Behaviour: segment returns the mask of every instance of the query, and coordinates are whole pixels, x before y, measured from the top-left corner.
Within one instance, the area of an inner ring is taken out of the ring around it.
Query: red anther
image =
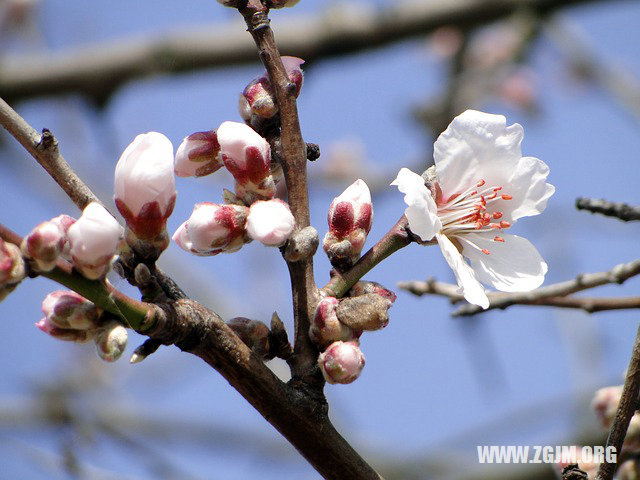
[[[478,192],[479,191],[475,190],[473,191],[468,195],[472,196],[477,194]]]
[[[484,213],[482,218],[484,219],[482,220],[488,224],[491,218],[491,215],[487,213]]]
[[[511,226],[510,222],[506,221],[501,221],[500,223],[500,227],[505,229],[510,227]]]
[[[494,239],[494,241],[499,242],[505,242],[504,238],[497,236],[495,236]]]
[[[492,214],[492,215],[494,219],[499,219],[503,216],[502,212],[497,211]]]
[[[491,252],[487,249],[483,249],[481,250],[485,255],[489,255],[490,253]]]
[[[484,196],[480,196],[480,201],[482,205],[486,205],[486,200]]]
[[[486,183],[484,179],[480,179],[476,185],[477,187],[481,187]]]
[[[494,193],[495,192],[500,191],[503,187],[501,186],[499,187],[497,187],[493,188]]]
[[[486,197],[487,199],[491,200],[496,198],[497,197],[497,193],[494,192],[494,193]]]
[[[501,225],[494,223],[489,224],[489,228],[500,229],[502,228]]]
[[[502,194],[501,197],[504,200],[511,200],[513,197],[510,195],[506,194]]]
[[[477,221],[475,225],[475,229],[481,229],[483,227],[483,223],[481,221]]]

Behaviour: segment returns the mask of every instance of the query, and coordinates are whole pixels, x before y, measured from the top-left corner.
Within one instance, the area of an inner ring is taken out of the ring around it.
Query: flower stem
[[[351,287],[378,264],[393,253],[410,244],[412,241],[407,231],[408,222],[404,214],[400,219],[378,242],[347,271],[335,275],[331,279],[322,289],[328,294],[337,298],[344,296]]]

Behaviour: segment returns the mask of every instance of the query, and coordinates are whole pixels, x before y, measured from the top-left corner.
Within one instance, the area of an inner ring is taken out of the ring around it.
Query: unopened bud
[[[62,253],[65,245],[66,239],[65,233],[61,230],[57,224],[51,221],[46,221],[35,227],[23,240],[21,246],[21,250],[24,256],[32,261],[32,265],[35,270],[45,272],[51,271],[55,266],[57,259]]]
[[[114,321],[98,330],[94,340],[99,357],[106,362],[113,362],[120,358],[126,348],[128,337],[128,333],[125,327]]]
[[[292,234],[287,245],[284,256],[287,261],[292,262],[297,262],[312,257],[315,253],[319,244],[319,240],[317,230],[311,225]]]
[[[365,364],[365,359],[356,341],[342,342],[344,341],[336,341],[329,346],[318,358],[318,364],[326,381],[332,384],[339,383],[346,384],[351,383],[357,379],[361,372]]]
[[[0,239],[0,302],[9,295],[26,276],[26,269],[23,257],[19,247],[13,244]]]
[[[249,210],[246,226],[248,235],[253,239],[259,241],[267,246],[280,246],[285,243],[293,231],[295,226],[295,220],[288,205],[284,202],[277,199],[265,201],[258,201],[252,204]]]
[[[46,322],[60,328],[82,330],[88,330],[96,328],[100,312],[97,306],[92,302],[73,291],[68,291],[58,290],[47,295],[42,304],[42,309]]]
[[[253,123],[253,116],[261,118],[271,118],[275,116],[278,110],[272,86],[266,70],[262,75],[256,78],[245,87],[239,103],[239,110],[242,118],[249,122]],[[303,73],[300,67],[305,61],[296,57],[284,56],[281,59],[285,68],[288,77],[295,87],[294,95],[298,96],[302,86],[303,80]],[[274,8],[280,8],[288,2],[282,1],[272,3],[280,5]]]
[[[384,298],[393,304],[397,298],[395,294],[380,284],[376,282],[366,281],[359,281],[348,291],[348,296],[353,297],[373,293],[371,294],[376,294]]]
[[[309,335],[312,341],[321,347],[325,347],[338,340],[347,341],[357,338],[361,332],[356,332],[352,329],[338,320],[336,313],[336,309],[339,303],[338,299],[331,297],[325,297],[319,302],[310,328]]]
[[[336,310],[337,317],[341,322],[355,330],[373,331],[386,327],[389,321],[388,310],[393,303],[377,294],[369,293],[355,297],[350,297],[342,299]]]
[[[177,150],[175,157],[174,171],[177,176],[184,177],[199,177],[211,174],[223,166],[222,160],[220,156],[220,146],[218,142],[216,132],[212,130],[211,131],[197,132],[185,137]]]
[[[265,359],[270,356],[270,345],[269,338],[270,330],[265,324],[259,321],[253,320],[243,317],[235,317],[226,322],[226,323],[243,342],[258,356]]]
[[[68,231],[71,226],[76,222],[76,219],[66,214],[62,214],[58,216],[51,219],[50,222],[54,223],[63,232],[65,241],[62,252],[61,251],[61,256],[67,260],[71,261],[70,250],[70,246],[68,238]]]
[[[323,239],[323,247],[331,262],[336,268],[345,269],[351,266],[359,257],[371,227],[373,215],[372,203],[369,189],[365,182],[359,179],[350,186],[339,196],[334,199],[329,208],[328,217],[329,230]]]
[[[610,428],[615,417],[622,393],[623,385],[618,386],[612,386],[599,389],[595,394],[591,402],[591,408],[595,411],[596,416],[603,428],[608,429]]]
[[[112,258],[116,254],[122,230],[118,222],[99,204],[92,201],[84,210],[81,217],[68,229],[68,236],[70,247],[70,252],[75,267],[86,277],[90,279],[97,279],[103,277],[108,272]]]
[[[200,256],[210,256],[222,253],[230,253],[239,250],[248,240],[245,227],[249,210],[246,206],[230,205],[223,205],[204,202],[195,205],[192,214],[189,219],[180,226],[173,236],[173,240],[184,250]]]
[[[176,198],[173,149],[171,141],[161,133],[150,132],[145,134],[138,135],[122,154],[115,168],[114,197],[117,208],[125,219],[128,228],[134,235],[127,235],[127,242],[137,251],[136,240],[154,243],[156,256],[169,245],[166,233],[166,222],[173,210]]]
[[[222,123],[217,131],[217,136],[220,147],[220,154],[225,166],[234,177],[237,196],[243,199],[248,205],[257,200],[264,200],[272,198],[275,194],[275,184],[270,172],[271,156],[269,143],[250,127],[244,124],[226,121]]]

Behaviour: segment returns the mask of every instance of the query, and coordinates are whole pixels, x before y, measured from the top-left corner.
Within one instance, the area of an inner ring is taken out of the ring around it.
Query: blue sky
[[[476,444],[557,444],[593,421],[585,404],[575,401],[596,388],[619,381],[626,367],[636,326],[635,312],[589,314],[521,306],[464,320],[450,318],[451,306],[442,298],[416,298],[398,290],[387,329],[364,336],[362,346],[367,362],[361,378],[352,385],[326,387],[335,425],[366,455],[402,458],[453,449],[472,462]],[[571,278],[579,273],[605,270],[637,257],[636,241],[640,226],[573,211],[576,196],[592,196],[640,204],[638,166],[640,147],[639,121],[605,91],[570,81],[557,48],[544,35],[534,44],[530,64],[538,76],[540,112],[534,117],[493,100],[483,105],[483,110],[506,115],[509,123],[520,122],[525,130],[523,153],[543,159],[552,168],[549,180],[557,188],[544,215],[519,222],[514,232],[533,241],[549,264],[547,283]],[[304,138],[319,144],[325,153],[334,141],[356,137],[363,143],[369,163],[392,179],[399,168],[424,157],[433,141],[409,116],[413,105],[442,91],[443,67],[418,39],[360,55],[319,62],[307,73],[299,104]],[[236,110],[238,92],[262,69],[257,65],[140,80],[122,87],[101,112],[80,97],[48,98],[21,103],[15,107],[37,129],[49,127],[58,138],[65,157],[106,202],[112,195],[112,171],[121,152],[138,133],[154,130],[165,133],[176,146],[188,133],[216,127],[224,120],[240,120]],[[124,359],[114,365],[98,364],[89,371],[104,383],[99,396],[114,408],[137,408],[151,415],[168,416],[255,433],[275,451],[239,450],[216,444],[192,449],[173,441],[153,441],[151,446],[198,478],[317,478],[316,474],[220,376],[195,358],[165,347],[146,362],[132,367]],[[234,254],[202,259],[190,257],[173,245],[160,264],[197,297],[223,314],[267,320],[276,309],[292,332],[288,275],[278,251],[253,243]],[[234,19],[234,12],[209,1],[174,2],[118,1],[103,3],[43,0],[37,21],[42,33],[39,48],[53,49]],[[51,382],[71,369],[86,370],[92,347],[63,344],[43,335],[33,325],[40,317],[40,301],[56,286],[46,279],[29,280],[0,305],[0,361],[5,367],[0,377],[0,398],[15,398],[29,393],[36,383]],[[2,222],[22,234],[41,221],[62,213],[76,215],[76,210],[39,167],[6,135],[0,147],[0,205],[5,206]],[[564,11],[561,17],[583,30],[598,56],[639,74],[639,2],[598,2]],[[59,452],[58,443],[68,432],[0,429],[0,460],[11,478],[58,478],[33,461],[25,445],[34,445],[46,452]],[[454,278],[437,249],[410,245],[366,276],[393,289],[397,281],[434,277],[449,282]],[[131,451],[107,440],[76,447],[89,464],[138,478],[154,478]],[[195,202],[217,201],[230,179],[221,173],[201,179],[177,179],[178,201],[169,225],[171,232],[188,217]],[[391,187],[374,196],[375,221],[367,245],[372,245],[395,221],[404,209],[401,195]],[[356,178],[339,185],[316,184],[311,187],[312,224],[324,235],[328,203]],[[298,12],[313,13],[338,3],[304,0],[292,11],[275,11],[273,25],[277,37],[279,19]],[[626,285],[600,288],[596,295],[634,295],[639,281],[631,279]],[[321,251],[316,256],[316,277],[320,285],[328,280],[328,263]],[[520,413],[539,405],[541,409],[530,422]],[[497,429],[500,419],[514,417],[522,420]],[[308,167],[313,176],[322,169],[322,159]],[[132,335],[127,357],[142,339]]]

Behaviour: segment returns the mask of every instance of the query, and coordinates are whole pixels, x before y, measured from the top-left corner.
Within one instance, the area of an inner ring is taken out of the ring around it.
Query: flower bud
[[[359,281],[348,291],[348,296],[353,297],[372,293],[380,296],[386,299],[391,303],[395,302],[396,298],[397,298],[395,294],[380,284],[376,282],[366,281]]]
[[[145,134],[138,135],[122,154],[115,169],[114,196],[116,206],[126,221],[127,227],[137,239],[145,241],[155,240],[160,251],[168,245],[166,234],[166,221],[173,211],[176,197],[174,171],[173,147],[169,139],[160,133],[150,132]],[[133,240],[127,234],[127,242],[131,244]]]
[[[106,209],[96,202],[91,202],[84,210],[81,217],[68,229],[68,236],[70,247],[70,252],[74,265],[86,278],[97,279],[104,276],[108,272],[112,258],[116,254],[122,230],[117,221],[108,213]]]
[[[608,429],[611,427],[614,419],[622,393],[623,386],[612,386],[599,389],[595,394],[590,406],[595,412],[596,416],[603,428]]]
[[[271,118],[275,116],[278,111],[278,109],[269,77],[266,70],[262,75],[256,78],[246,86],[240,98],[239,109],[242,118],[249,122],[253,122],[253,117],[266,118]],[[296,57],[284,56],[281,59],[289,79],[295,86],[295,96],[298,96],[302,86],[303,80],[303,73],[300,67],[305,61]],[[271,2],[280,5],[274,8],[281,8],[287,1]]]
[[[292,233],[295,226],[295,220],[288,205],[281,200],[275,199],[276,200],[258,201],[251,205],[247,219],[246,227],[249,237],[262,243],[267,246],[280,246],[284,244]]]
[[[126,348],[128,338],[128,334],[126,328],[117,322],[113,321],[104,327],[99,329],[94,339],[98,355],[103,360],[107,362],[113,362],[120,358],[120,357]]]
[[[243,342],[258,356],[265,359],[269,357],[270,349],[270,344],[269,340],[270,330],[264,323],[243,317],[235,317],[226,322],[226,323]]]
[[[359,179],[350,186],[339,196],[334,199],[329,208],[328,217],[329,230],[323,239],[323,247],[333,266],[339,269],[345,269],[351,266],[359,257],[372,224],[373,212],[370,192],[365,182]]]
[[[354,332],[351,328],[339,321],[335,311],[339,303],[338,299],[331,297],[325,297],[319,302],[310,328],[309,335],[312,341],[321,347],[325,347],[338,340],[347,341],[357,338],[361,332]]]
[[[185,137],[177,150],[175,157],[174,171],[177,176],[182,177],[199,177],[211,174],[223,166],[220,154],[220,146],[218,142],[216,132],[212,130],[211,131],[197,132]]]
[[[59,290],[51,293],[45,298],[42,304],[42,311],[45,316],[44,321],[52,326],[65,329],[88,330],[97,328],[100,311],[97,306],[90,301],[73,291],[67,291]]]
[[[202,256],[212,256],[221,253],[230,253],[239,250],[247,240],[245,226],[249,210],[246,206],[230,205],[223,205],[204,202],[195,205],[192,214],[189,219],[180,226],[173,236],[173,240],[183,249],[191,253]]]
[[[250,127],[244,124],[227,121],[222,123],[217,131],[217,136],[220,147],[220,154],[225,166],[234,177],[236,185],[236,194],[248,204],[252,203],[256,200],[272,199],[275,194],[275,184],[270,172],[271,156],[269,143]]]
[[[67,260],[71,261],[70,250],[70,246],[68,238],[68,231],[71,226],[76,222],[76,219],[66,214],[62,214],[58,216],[51,219],[50,222],[54,223],[63,232],[65,240],[61,256]]]
[[[24,261],[19,247],[13,244],[0,239],[0,301],[2,301],[7,295],[13,291],[16,287],[26,276],[26,270]]]
[[[356,341],[342,342],[344,341],[336,341],[329,346],[318,358],[318,364],[326,381],[332,384],[339,383],[346,384],[351,383],[358,378],[365,364],[365,359]]]
[[[372,331],[381,329],[387,326],[389,321],[388,310],[392,304],[389,300],[375,293],[369,293],[355,297],[351,297],[342,299],[336,310],[336,314],[339,321],[353,329],[358,330]]]
[[[32,265],[35,270],[45,272],[51,271],[55,266],[57,259],[62,254],[66,240],[65,232],[61,230],[57,224],[51,221],[46,221],[35,227],[23,240],[21,246],[21,250],[24,256],[32,261]]]

